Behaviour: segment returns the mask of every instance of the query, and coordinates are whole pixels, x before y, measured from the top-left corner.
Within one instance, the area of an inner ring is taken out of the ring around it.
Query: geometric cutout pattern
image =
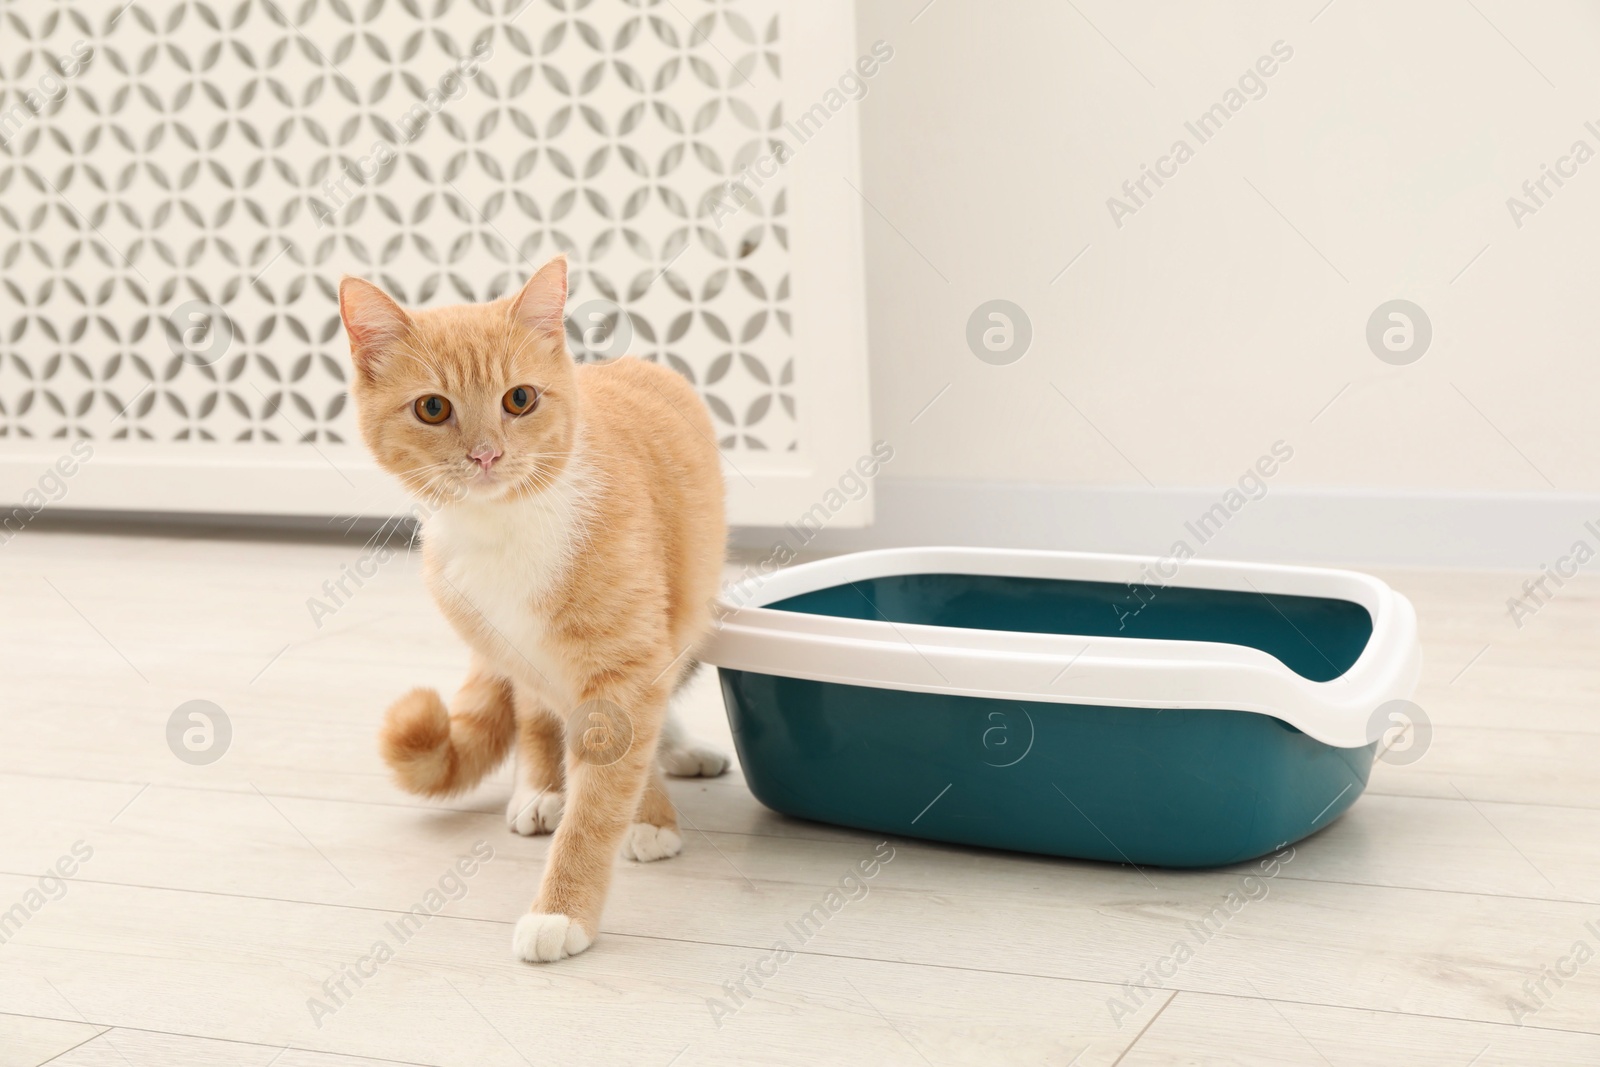
[[[629,353],[672,366],[706,398],[723,450],[793,451],[797,446],[784,175],[741,187],[736,213],[727,213],[726,184],[777,147],[782,120],[777,0],[138,0],[85,14],[75,4],[0,0],[0,437],[295,444],[355,442],[335,285],[345,272],[370,277],[411,305],[483,300],[506,295],[557,250],[573,261],[568,341],[580,360]]]

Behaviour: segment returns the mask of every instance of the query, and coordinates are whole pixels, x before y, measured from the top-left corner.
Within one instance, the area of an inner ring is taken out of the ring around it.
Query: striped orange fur
[[[657,751],[673,770],[718,774],[727,761],[688,743],[667,719],[667,702],[709,629],[726,540],[720,459],[707,409],[685,378],[635,358],[578,366],[565,347],[566,261],[558,256],[534,275],[516,296],[490,303],[407,311],[370,283],[347,277],[340,285],[341,312],[352,347],[352,385],[362,436],[377,461],[428,507],[422,530],[424,578],[438,606],[474,654],[470,675],[448,707],[432,690],[412,690],[390,708],[381,739],[382,753],[404,789],[439,797],[471,788],[510,752],[517,753],[518,789],[506,816],[520,833],[556,831],[533,909],[517,924],[513,949],[525,960],[555,960],[582,950],[594,941],[617,853],[643,860],[665,858],[681,848],[676,815],[656,764]]]

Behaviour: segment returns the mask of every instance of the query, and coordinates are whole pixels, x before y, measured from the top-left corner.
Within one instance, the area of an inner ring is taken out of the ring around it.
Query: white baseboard
[[[875,525],[859,530],[824,528],[810,536],[798,528],[742,527],[734,536],[735,546],[760,553],[782,540],[793,551],[828,553],[878,547],[940,544],[1117,552],[1168,556],[1181,538],[1201,558],[1343,565],[1539,569],[1583,539],[1600,548],[1585,522],[1600,524],[1600,494],[1422,491],[1271,488],[1263,498],[1246,501],[1215,527],[1196,528],[1197,518],[1223,501],[1226,489],[1101,488],[881,477],[876,484]]]
[[[736,526],[733,547],[762,557],[783,543],[783,557],[913,545],[965,545],[1170,555],[1181,538],[1199,558],[1355,566],[1420,566],[1536,570],[1569,552],[1579,539],[1600,553],[1600,535],[1584,526],[1591,521],[1600,530],[1600,494],[1414,491],[1275,488],[1231,513],[1219,529],[1195,530],[1196,519],[1223,500],[1226,489],[1099,488],[881,477],[876,483],[875,524],[862,530],[828,525],[815,532],[789,527]],[[50,507],[41,516],[38,526],[147,524],[184,528],[196,523],[221,528],[326,535],[334,528],[323,518],[81,511]],[[354,532],[368,537],[377,526],[375,520]]]

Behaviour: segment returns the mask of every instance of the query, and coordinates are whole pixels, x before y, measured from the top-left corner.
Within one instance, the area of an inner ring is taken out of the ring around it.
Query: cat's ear
[[[558,254],[530,278],[512,304],[512,314],[524,327],[537,334],[564,334],[564,311],[568,290],[568,276],[567,261],[564,254]]]
[[[412,324],[405,311],[380,288],[362,279],[346,275],[341,281],[339,289],[340,314],[351,345],[352,359],[357,370],[369,377],[376,376],[385,352],[410,329]]]

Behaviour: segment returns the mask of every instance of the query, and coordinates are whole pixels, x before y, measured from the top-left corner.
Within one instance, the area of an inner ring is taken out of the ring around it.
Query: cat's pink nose
[[[469,458],[478,463],[483,471],[488,472],[497,460],[501,457],[502,453],[499,449],[487,444],[481,444],[469,453]]]

